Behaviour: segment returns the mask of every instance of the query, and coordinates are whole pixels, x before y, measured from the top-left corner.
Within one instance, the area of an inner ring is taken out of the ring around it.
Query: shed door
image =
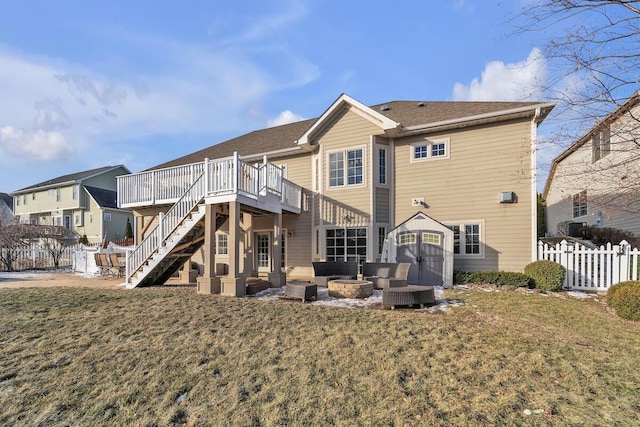
[[[443,249],[443,233],[429,230],[420,230],[415,231],[399,233],[397,239],[397,262],[409,262],[412,264],[409,271],[408,278],[408,284],[425,285],[442,285],[443,281],[444,252]]]

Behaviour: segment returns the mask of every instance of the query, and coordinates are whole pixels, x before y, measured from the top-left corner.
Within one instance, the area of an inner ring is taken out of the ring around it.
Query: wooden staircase
[[[206,207],[202,202],[165,241],[164,245],[151,256],[142,268],[137,271],[130,279],[127,288],[150,286],[163,284],[191,258],[204,244],[205,222],[204,222]],[[216,231],[227,220],[228,216],[217,214],[216,219]]]

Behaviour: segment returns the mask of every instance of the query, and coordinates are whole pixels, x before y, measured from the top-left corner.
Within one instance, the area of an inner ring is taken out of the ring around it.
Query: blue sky
[[[259,128],[302,118],[317,117],[343,92],[369,105],[395,100],[547,100],[535,85],[547,78],[547,63],[538,49],[543,42],[541,33],[515,35],[507,20],[527,4],[525,0],[500,1],[478,0],[340,2],[324,0],[201,1],[181,2],[155,1],[61,2],[40,1],[0,2],[4,22],[0,29],[0,192],[10,192],[53,177],[106,165],[125,164],[133,173]],[[542,154],[541,162],[546,164],[549,156]]]

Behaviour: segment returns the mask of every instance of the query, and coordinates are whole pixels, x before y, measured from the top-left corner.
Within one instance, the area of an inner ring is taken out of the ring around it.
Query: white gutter
[[[258,159],[262,160],[264,156],[270,157],[277,156],[275,157],[284,156],[291,153],[299,152],[303,152],[302,147],[296,146],[294,147],[288,148],[270,151],[268,152],[258,153],[245,156],[239,156],[243,160],[254,160]]]

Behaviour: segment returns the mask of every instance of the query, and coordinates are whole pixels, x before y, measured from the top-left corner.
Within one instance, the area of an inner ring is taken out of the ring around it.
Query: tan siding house
[[[84,233],[92,244],[106,239],[109,241],[123,239],[127,218],[133,222],[133,216],[130,210],[117,208],[117,176],[129,174],[129,170],[121,164],[94,169],[58,177],[13,192],[15,214],[22,223],[62,226],[75,232],[81,237]]]
[[[566,235],[569,231],[569,224],[577,224],[577,232],[582,224],[621,229],[640,235],[640,191],[637,185],[640,180],[640,147],[637,141],[640,134],[640,97],[637,93],[623,105],[607,117],[554,159],[544,191],[546,206],[547,235]]]
[[[382,259],[385,245],[403,245],[403,255],[412,243],[438,246],[452,249],[455,270],[497,270],[520,271],[535,258],[535,156],[536,128],[555,105],[548,103],[518,102],[436,102],[396,101],[368,107],[343,93],[319,118],[252,132],[136,174],[119,178],[121,205],[134,209],[138,226],[138,244],[157,238],[156,225],[178,205],[152,203],[155,196],[147,191],[159,177],[183,176],[195,170],[208,177],[201,205],[214,206],[216,223],[195,204],[188,218],[203,218],[192,226],[200,235],[182,239],[177,248],[198,247],[181,252],[183,263],[191,256],[205,267],[198,291],[238,295],[243,293],[242,281],[253,274],[280,280],[284,277],[305,278],[313,276],[312,261],[374,261]],[[131,254],[130,286],[158,283],[166,274],[161,271],[179,268],[176,263],[150,268],[141,244],[140,254]],[[439,224],[432,230],[417,230],[417,243],[398,231],[389,233],[410,218],[420,218],[420,224]],[[264,177],[277,166],[281,179],[273,188],[283,204],[273,203]],[[243,176],[255,176],[258,187],[251,195],[241,185]],[[228,274],[219,280],[210,265],[228,263]],[[429,284],[443,284],[443,275],[431,275]],[[170,185],[191,186],[173,177]],[[178,249],[165,249],[175,257]],[[417,255],[413,261],[420,265],[422,257]]]

